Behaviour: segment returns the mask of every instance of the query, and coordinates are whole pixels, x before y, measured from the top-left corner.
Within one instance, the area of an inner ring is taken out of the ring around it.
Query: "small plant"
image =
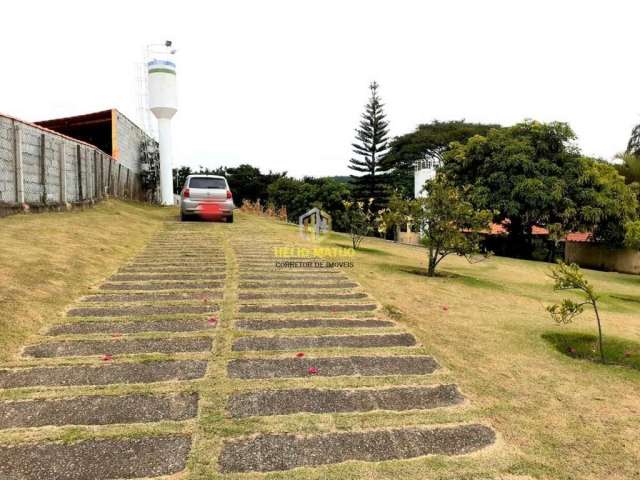
[[[353,248],[357,250],[365,236],[372,232],[374,228],[373,224],[375,219],[371,207],[374,199],[370,198],[367,204],[361,201],[355,202],[344,201],[343,204],[345,209],[343,213],[343,223],[351,237]]]
[[[585,301],[578,303],[570,299],[563,299],[561,303],[552,305],[546,308],[554,320],[559,324],[568,324],[572,322],[574,318],[582,313],[585,305],[591,305],[594,311],[596,317],[598,330],[598,345],[601,362],[605,363],[601,322],[597,302],[599,297],[585,278],[578,265],[574,264],[568,265],[561,261],[551,271],[550,277],[554,279],[554,290],[558,291],[571,290],[579,290],[583,295]]]

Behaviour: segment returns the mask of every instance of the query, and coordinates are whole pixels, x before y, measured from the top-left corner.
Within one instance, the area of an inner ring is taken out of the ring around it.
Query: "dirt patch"
[[[415,428],[325,434],[302,437],[290,434],[267,434],[248,439],[226,442],[220,455],[219,464],[222,472],[238,472],[287,470],[298,467],[339,463],[350,460],[377,461],[412,458],[429,455],[456,455],[469,453],[486,447],[495,441],[495,432],[484,425],[463,425],[461,426],[425,429]]]
[[[184,470],[191,445],[191,438],[183,436],[159,436],[157,437],[91,440],[70,444],[49,443],[13,446],[0,446],[0,478],[27,480],[83,480],[152,477],[173,474]]]
[[[182,332],[205,331],[215,327],[218,323],[211,323],[205,320],[153,320],[155,321],[109,322],[95,321],[81,322],[77,322],[53,326],[46,334],[51,336],[73,334],[122,334],[148,332]]]
[[[372,356],[368,357],[360,356],[353,357],[303,358],[259,359],[236,359],[229,362],[227,366],[228,375],[233,378],[251,379],[256,378],[276,378],[320,376],[376,376],[399,375],[424,375],[433,373],[439,367],[436,361],[430,356],[404,356],[384,357]]]
[[[191,290],[214,289],[223,287],[223,282],[195,282],[191,283],[183,282],[148,282],[150,283],[138,284],[133,284],[105,283],[100,286],[100,290],[117,291],[128,291],[132,290],[145,291],[178,290]]]
[[[128,316],[151,315],[186,314],[211,313],[219,310],[219,306],[212,304],[204,305],[174,305],[170,306],[154,305],[145,305],[119,308],[115,307],[96,307],[76,308],[68,311],[68,316],[87,317],[107,317]]]
[[[259,300],[263,299],[270,300],[274,299],[277,300],[349,300],[367,298],[369,297],[366,293],[360,292],[343,294],[331,293],[268,293],[242,292],[238,294],[240,300]]]
[[[377,306],[374,304],[351,304],[347,305],[341,304],[330,305],[316,304],[288,304],[284,305],[241,305],[238,310],[243,313],[274,313],[317,312],[342,312],[371,311],[376,310]]]
[[[253,336],[243,337],[237,340],[233,345],[233,351],[295,350],[306,349],[339,347],[358,348],[375,348],[399,346],[412,346],[416,344],[415,338],[411,334],[403,334],[369,335],[305,336],[281,337],[257,337]]]
[[[173,395],[150,395],[138,394],[123,396],[88,396],[56,400],[36,400],[0,402],[0,429],[13,428],[39,427],[50,425],[100,425],[126,423],[141,423],[165,421],[182,421],[197,416],[198,393],[183,393]]]
[[[303,412],[314,413],[363,412],[377,410],[389,410],[396,411],[429,409],[459,404],[464,400],[456,385],[438,385],[431,387],[410,387],[375,389],[337,390],[309,389],[272,390],[235,394],[229,399],[228,410],[233,417],[242,417],[276,415],[284,415]]]
[[[223,292],[220,290],[206,293],[198,292],[188,292],[166,293],[157,294],[157,293],[120,294],[102,295],[91,295],[83,298],[81,302],[94,303],[129,302],[157,302],[170,301],[193,300],[220,300],[223,296]]]
[[[211,338],[164,338],[162,339],[130,339],[104,340],[89,340],[50,342],[29,346],[24,349],[23,355],[40,358],[67,356],[85,356],[109,354],[114,355],[126,354],[157,353],[200,352],[210,351],[212,342]]]
[[[14,388],[38,386],[106,385],[120,383],[126,384],[189,380],[203,377],[207,367],[207,361],[154,361],[139,363],[112,363],[96,366],[92,365],[59,367],[42,367],[6,370],[0,370],[0,388]]]
[[[249,289],[271,289],[275,288],[282,289],[337,289],[354,288],[358,287],[358,283],[352,282],[318,283],[285,282],[245,282],[241,281],[239,285],[240,288]]]
[[[192,274],[184,273],[186,274],[167,273],[165,274],[150,274],[146,275],[140,274],[118,274],[111,276],[109,280],[114,281],[135,281],[158,280],[210,280],[225,279],[225,274]]]
[[[392,327],[396,325],[393,322],[384,320],[366,319],[361,320],[341,319],[301,319],[299,320],[240,320],[235,323],[236,328],[244,330],[258,330],[311,328],[369,328]]]

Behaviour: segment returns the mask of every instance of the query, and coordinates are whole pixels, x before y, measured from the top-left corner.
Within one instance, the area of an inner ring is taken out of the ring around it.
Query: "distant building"
[[[76,116],[42,121],[35,123],[0,114],[0,216],[22,211],[38,209],[66,208],[70,205],[96,201],[107,195],[128,199],[148,199],[141,180],[141,156],[143,143],[158,145],[155,141],[119,111],[112,109]]]
[[[433,157],[429,157],[417,161],[414,167],[414,197],[417,198],[426,196],[423,190],[425,182],[435,177],[436,172],[439,165],[439,160]]]
[[[136,174],[140,172],[140,147],[143,141],[156,142],[139,127],[116,109],[111,109],[103,111],[74,116],[34,122],[35,124],[92,145],[109,155]]]

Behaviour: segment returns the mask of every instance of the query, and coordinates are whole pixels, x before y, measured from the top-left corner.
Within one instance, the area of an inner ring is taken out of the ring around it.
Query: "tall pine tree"
[[[349,168],[363,175],[351,175],[354,192],[357,198],[362,200],[373,198],[375,207],[385,206],[385,171],[381,166],[381,162],[388,151],[388,123],[383,109],[384,105],[380,101],[377,91],[378,85],[375,81],[370,84],[371,96],[360,121],[360,126],[356,130],[356,141],[352,144],[353,152],[358,158],[352,158],[349,163]]]

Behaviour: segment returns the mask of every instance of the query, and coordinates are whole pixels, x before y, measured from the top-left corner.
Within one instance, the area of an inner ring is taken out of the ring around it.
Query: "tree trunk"
[[[427,276],[430,277],[434,277],[435,275],[435,271],[437,263],[436,260],[433,248],[429,246],[429,254],[428,265]]]
[[[599,348],[601,360],[602,363],[605,364],[605,357],[603,347],[603,341],[601,323],[597,306],[595,302],[593,302],[593,305],[597,321],[598,328],[599,344]]]

